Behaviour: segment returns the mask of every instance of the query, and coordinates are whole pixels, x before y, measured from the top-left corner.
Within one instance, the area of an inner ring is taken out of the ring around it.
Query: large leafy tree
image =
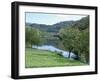
[[[75,28],[68,28],[60,30],[60,33],[59,34],[62,40],[62,42],[66,50],[69,51],[69,59],[70,57],[70,53],[73,52],[79,57],[80,57],[80,60],[85,63],[89,63],[89,33],[88,29],[82,30],[80,31],[79,29]]]
[[[41,42],[41,33],[38,29],[32,28],[27,28],[26,26],[26,29],[25,32],[26,30],[25,34],[26,44],[30,44],[31,46],[34,45],[39,45]]]
[[[70,56],[70,52],[75,52],[73,53],[77,54],[78,57],[80,57],[80,60],[85,63],[89,64],[89,16],[88,16],[86,17],[85,17],[75,23],[72,27],[66,28],[60,30],[59,35],[66,50],[69,51],[69,58]]]
[[[78,51],[79,57],[80,55],[81,61],[82,61],[86,63],[89,63],[89,32],[88,29],[85,30],[80,31],[79,35],[78,33],[78,37],[79,38],[75,39],[75,43],[78,43],[74,45],[74,49]]]
[[[61,29],[59,34],[62,40],[63,46],[64,44],[65,49],[69,51],[69,56],[68,56],[70,59],[70,54],[73,50],[74,49],[75,41],[76,33],[77,35],[79,31],[77,29],[71,28],[67,28],[65,29]]]

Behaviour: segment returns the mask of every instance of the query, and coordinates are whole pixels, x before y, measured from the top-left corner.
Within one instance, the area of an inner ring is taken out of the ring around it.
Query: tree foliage
[[[25,36],[26,42],[26,44],[30,44],[31,46],[34,45],[39,45],[41,42],[41,32],[37,29],[31,28],[27,28],[26,26],[26,29],[25,32],[26,30],[25,34],[26,38]]]
[[[88,63],[89,65],[89,22],[88,24],[89,20],[87,16],[86,18],[81,19],[80,22],[78,20],[77,24],[74,25],[74,26],[67,28],[61,29],[59,33],[60,38],[61,36],[62,42],[66,50],[70,52],[74,52],[79,58],[80,56],[80,61],[85,62],[83,63]],[[70,58],[70,53],[69,56]]]
[[[60,33],[59,34],[62,40],[63,46],[64,44],[65,49],[69,51],[69,59],[70,57],[70,51],[71,53],[74,47],[76,34],[78,33],[78,30],[73,28],[68,28],[60,30]]]
[[[88,30],[84,30],[80,31],[80,32],[78,36],[78,39],[74,39],[77,41],[74,41],[78,43],[77,44],[76,43],[74,47],[75,49],[76,50],[77,50],[79,55],[81,59],[81,61],[86,62],[84,63],[89,63],[89,34]]]

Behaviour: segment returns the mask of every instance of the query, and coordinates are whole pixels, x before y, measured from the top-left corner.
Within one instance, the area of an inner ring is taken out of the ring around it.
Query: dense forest
[[[76,54],[78,58],[75,60],[79,60],[84,63],[89,64],[89,16],[85,17],[77,21],[67,21],[61,22],[51,25],[40,24],[32,23],[27,23],[25,24],[26,28],[25,31],[26,31],[25,35],[26,41],[26,47],[32,47],[32,45],[49,45],[49,44],[61,49],[68,51],[69,51],[69,59],[70,57],[70,53],[72,52]]]

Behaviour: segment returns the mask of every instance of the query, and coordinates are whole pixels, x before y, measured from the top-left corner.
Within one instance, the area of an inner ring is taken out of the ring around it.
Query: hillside
[[[40,31],[53,32],[58,33],[61,28],[70,27],[74,25],[75,23],[75,21],[64,21],[62,22],[61,22],[51,25],[40,24],[32,23],[26,23],[26,27],[32,27],[42,30]]]
[[[89,16],[82,18],[81,20],[77,21],[76,22],[72,27],[77,28],[81,30],[83,30],[89,28]]]

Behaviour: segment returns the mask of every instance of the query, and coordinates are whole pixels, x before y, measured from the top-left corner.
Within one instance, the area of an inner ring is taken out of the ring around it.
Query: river
[[[62,50],[55,47],[51,45],[46,45],[38,46],[32,45],[32,48],[34,48],[42,50],[47,50],[48,51],[60,53],[63,57],[68,58],[69,54],[69,52],[67,51]],[[71,52],[70,54],[70,58],[73,59],[77,56],[75,54]]]

